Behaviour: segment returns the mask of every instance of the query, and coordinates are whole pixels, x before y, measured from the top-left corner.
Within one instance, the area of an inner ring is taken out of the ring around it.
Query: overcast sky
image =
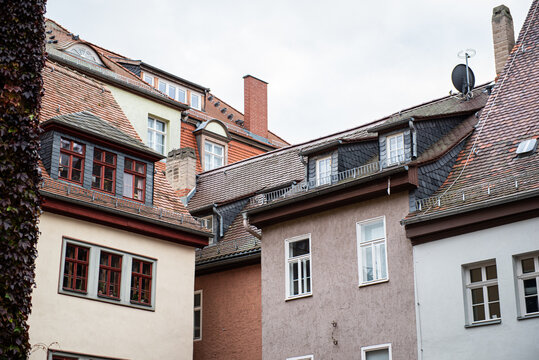
[[[197,1],[165,0],[144,1],[90,0],[48,0],[46,15],[82,38],[133,59],[138,59],[206,87],[234,107],[243,112],[243,75],[250,74],[268,82],[269,129],[293,144],[356,126],[391,114],[408,107],[446,95],[452,88],[450,74],[455,65],[462,62],[456,55],[461,50],[472,47],[478,53],[469,61],[479,84],[491,81],[495,75],[491,24],[492,8],[501,4],[501,0],[426,0],[332,1],[304,0],[240,1],[207,0]],[[504,0],[512,13],[517,37],[532,0]]]

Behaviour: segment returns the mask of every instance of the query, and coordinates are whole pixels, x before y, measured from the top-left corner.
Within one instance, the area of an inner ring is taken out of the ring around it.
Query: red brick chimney
[[[244,79],[244,127],[248,130],[267,139],[268,133],[267,99],[267,83],[250,75],[247,75],[243,77]]]
[[[515,44],[513,20],[509,8],[504,5],[500,5],[493,9],[492,22],[493,40],[495,60],[496,73],[497,77],[501,72],[510,53]]]

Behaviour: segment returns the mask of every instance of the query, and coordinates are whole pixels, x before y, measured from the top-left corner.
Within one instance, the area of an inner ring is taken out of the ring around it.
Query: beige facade
[[[181,110],[157,102],[110,85],[107,85],[114,97],[133,126],[144,143],[148,146],[148,116],[163,122],[166,124],[165,149],[164,155],[167,155],[171,150],[180,148],[181,125]]]
[[[262,347],[263,359],[271,360],[313,355],[315,359],[361,359],[361,347],[385,344],[391,344],[392,359],[417,359],[412,252],[412,247],[399,222],[408,212],[408,192],[401,192],[287,221],[263,228],[262,255]],[[385,216],[388,272],[388,281],[360,287],[356,226],[358,222]],[[286,300],[286,275],[285,240],[310,233],[312,270],[312,295]]]
[[[36,286],[32,295],[32,312],[29,320],[32,349],[31,360],[47,360],[47,348],[96,356],[126,359],[192,359],[193,315],[194,259],[194,248],[180,245],[84,221],[45,212],[40,219],[41,236],[38,242],[38,257],[36,261]],[[62,245],[64,237],[89,244],[155,259],[153,278],[155,285],[155,310],[149,310],[113,304],[107,302],[63,294],[60,289],[62,258]]]

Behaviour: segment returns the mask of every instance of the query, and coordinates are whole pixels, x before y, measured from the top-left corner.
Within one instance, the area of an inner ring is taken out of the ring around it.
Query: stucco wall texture
[[[263,229],[262,252],[262,332],[263,338],[262,351],[264,360],[284,359],[297,356],[314,355],[314,359],[360,359],[361,347],[366,346],[391,343],[394,360],[417,359],[417,353],[412,260],[412,247],[399,222],[408,212],[408,195],[404,192],[387,196],[280,223]],[[388,270],[389,282],[359,287],[356,227],[357,222],[380,216],[386,216]],[[285,239],[311,233],[312,275],[312,296],[293,300],[285,301]],[[338,344],[334,345],[332,338],[337,340]],[[333,321],[337,323],[336,327],[331,326]]]
[[[52,349],[104,357],[138,360],[159,359],[192,359],[193,309],[194,248],[188,247],[46,212],[40,218],[39,226],[41,233],[37,246],[38,252],[36,263],[36,286],[32,295],[32,312],[29,318],[31,345],[41,344]],[[108,303],[59,293],[62,240],[64,236],[69,238],[157,259],[153,280],[155,284],[155,311],[151,311]],[[37,346],[28,359],[33,360],[48,360],[46,350]]]
[[[261,270],[260,264],[256,264],[195,277],[195,290],[203,290],[202,319],[202,340],[194,342],[194,360],[218,359],[223,360],[259,360],[262,356],[261,350],[262,346],[261,323],[261,280],[260,276]]]

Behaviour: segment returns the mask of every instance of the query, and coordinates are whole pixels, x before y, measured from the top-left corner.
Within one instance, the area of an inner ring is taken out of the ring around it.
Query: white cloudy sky
[[[359,125],[423,102],[446,95],[452,88],[450,77],[452,68],[461,61],[456,55],[461,49],[474,48],[478,53],[470,62],[478,84],[492,80],[495,75],[492,44],[491,18],[492,8],[500,4],[502,0],[406,0],[352,1],[288,0],[259,1],[253,0],[206,0],[198,1],[164,0],[145,1],[91,0],[48,0],[46,16],[58,22],[82,38],[131,58],[138,59],[212,89],[214,93],[242,112],[243,108],[243,75],[250,74],[269,82],[269,128],[290,142],[295,143]],[[503,0],[510,9],[515,23],[516,38],[531,4],[531,0]]]

